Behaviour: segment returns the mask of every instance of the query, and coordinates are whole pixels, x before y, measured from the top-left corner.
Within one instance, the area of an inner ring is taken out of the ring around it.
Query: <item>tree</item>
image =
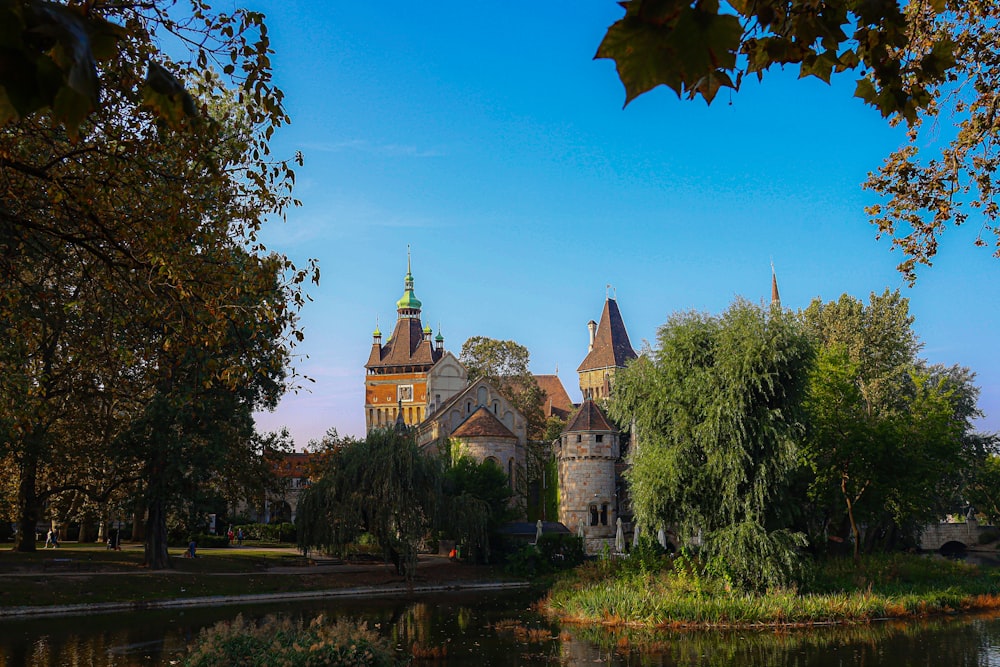
[[[973,210],[983,219],[977,245],[987,245],[984,234],[995,236],[995,256],[1000,257],[1000,231],[993,176],[999,162],[996,89],[1000,83],[1000,41],[995,30],[1000,8],[998,1],[924,0],[872,3],[837,0],[809,3],[768,0],[744,1],[626,0],[624,17],[609,28],[595,57],[613,59],[626,90],[626,102],[661,84],[690,99],[700,95],[710,104],[722,86],[737,90],[747,74],[761,78],[774,66],[799,65],[799,77],[813,76],[829,83],[833,75],[859,70],[855,95],[880,111],[893,125],[906,121],[909,143],[891,154],[864,186],[889,199],[867,210],[880,235],[887,234],[907,258],[897,267],[911,283],[918,264],[929,265],[937,250],[938,236],[951,224],[962,225]],[[951,118],[956,130],[943,147],[938,141],[938,121]]]
[[[979,513],[985,516],[987,520],[995,525],[1000,519],[1000,457],[993,452],[983,459],[975,471],[974,476],[965,491],[967,500],[975,509]]]
[[[528,437],[535,441],[544,434],[545,420],[542,407],[546,397],[529,369],[530,353],[525,347],[513,341],[503,341],[475,335],[464,342],[460,354],[460,359],[467,369],[470,383],[484,377],[525,416],[528,424]]]
[[[921,346],[913,330],[907,300],[888,290],[881,295],[871,294],[868,305],[845,294],[838,301],[825,304],[817,299],[801,314],[818,344],[817,362],[810,372],[807,406],[808,428],[800,453],[810,472],[809,494],[817,513],[835,526],[842,518],[846,521],[856,559],[862,550],[893,546],[899,539],[912,538],[916,528],[939,515],[958,496],[974,462],[982,456],[982,440],[972,434],[972,421],[978,414],[973,373],[959,367],[929,366],[915,356]]]
[[[245,410],[272,405],[287,380],[290,347],[302,337],[295,325],[303,281],[319,272],[298,270],[285,257],[269,254],[256,238],[264,220],[295,204],[290,193],[294,175],[287,162],[270,158],[268,143],[275,129],[287,122],[280,91],[271,85],[268,40],[261,14],[239,10],[228,16],[195,1],[186,13],[166,3],[61,5],[30,0],[8,0],[0,7],[7,55],[51,76],[41,97],[31,98],[32,80],[11,82],[18,69],[5,69],[0,82],[0,182],[4,192],[0,208],[0,319],[17,341],[0,354],[5,395],[0,407],[5,453],[17,464],[20,521],[32,531],[42,502],[75,470],[99,471],[102,460],[120,462],[121,479],[146,480],[145,492],[175,481],[157,476],[166,471],[165,452],[182,460],[207,444],[220,455],[246,450]],[[166,564],[164,505],[179,491],[163,489],[153,500],[156,530],[147,531],[147,563],[155,568]],[[191,49],[186,60],[170,58],[159,48],[167,34]],[[201,416],[224,422],[217,431],[180,413],[198,402]],[[95,436],[83,408],[104,409],[104,429]],[[135,439],[144,432],[150,438],[143,446]],[[85,491],[94,477],[74,485]]]
[[[340,553],[364,533],[370,534],[382,548],[386,558],[394,564],[398,572],[411,579],[415,571],[418,544],[435,524],[440,508],[442,477],[442,458],[422,452],[411,435],[390,429],[377,429],[370,432],[365,440],[353,443],[334,452],[322,477],[304,491],[300,498],[296,520],[300,548],[319,547]]]
[[[724,565],[740,588],[757,589],[788,583],[795,573],[795,548],[803,543],[802,536],[773,523],[772,503],[783,490],[796,463],[797,443],[802,431],[801,406],[812,349],[806,333],[793,316],[777,307],[766,309],[739,299],[718,317],[695,313],[674,314],[658,331],[658,348],[618,373],[609,407],[611,416],[621,423],[635,423],[636,439],[628,478],[637,519],[645,526],[675,525],[685,543],[702,532],[706,556]]]
[[[445,513],[443,533],[470,550],[472,559],[488,561],[490,553],[489,537],[505,522],[516,519],[518,512],[511,504],[513,493],[505,472],[492,460],[477,462],[469,456],[458,456],[445,471],[443,491],[446,504],[450,509]],[[486,510],[485,523],[481,513]]]

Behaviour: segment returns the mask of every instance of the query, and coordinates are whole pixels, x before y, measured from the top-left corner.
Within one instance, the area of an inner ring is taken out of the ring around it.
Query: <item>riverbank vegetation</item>
[[[831,558],[817,561],[808,571],[801,587],[776,587],[757,593],[736,588],[721,566],[684,555],[635,565],[613,560],[596,561],[569,573],[557,582],[540,605],[544,610],[564,622],[657,627],[702,628],[850,623],[892,618],[909,618],[968,611],[1000,609],[1000,571],[937,558],[898,553],[866,556],[859,561],[847,558]]]
[[[188,667],[226,667],[230,665],[260,666],[283,665],[290,667],[317,665],[341,665],[345,667],[387,667],[406,663],[408,659],[396,653],[388,640],[368,628],[366,624],[343,620],[331,622],[321,615],[306,623],[268,617],[259,623],[247,621],[241,616],[230,622],[222,622],[201,632],[195,645],[183,663]]]

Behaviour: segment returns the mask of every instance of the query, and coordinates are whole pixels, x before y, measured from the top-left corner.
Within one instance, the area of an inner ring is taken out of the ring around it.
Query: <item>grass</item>
[[[142,567],[143,550],[141,545],[124,545],[122,551],[108,551],[103,545],[64,543],[59,549],[41,549],[34,553],[19,553],[0,547],[0,608],[88,603],[141,602],[168,599],[309,591],[403,583],[392,567],[379,562],[349,563],[337,566],[304,567],[289,571],[274,571],[277,566],[305,566],[310,563],[290,547],[268,549],[251,546],[198,550],[199,558],[183,559],[183,549],[170,549],[174,568],[168,571],[151,571]],[[443,558],[425,560],[417,574],[416,583],[451,583],[455,581],[495,581],[498,573],[493,569],[450,563]]]
[[[860,622],[889,618],[907,618],[1000,608],[1000,572],[949,561],[897,554],[867,558],[857,565],[851,560],[833,559],[818,564],[810,580],[799,589],[772,590],[759,595],[730,590],[723,581],[681,569],[668,568],[656,573],[628,573],[602,564],[585,566],[556,584],[541,606],[562,621],[665,628],[778,626]]]

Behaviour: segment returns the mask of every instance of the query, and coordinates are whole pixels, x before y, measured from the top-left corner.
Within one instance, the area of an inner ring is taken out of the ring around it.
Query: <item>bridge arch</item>
[[[967,544],[961,541],[953,539],[942,544],[938,550],[940,553],[945,555],[963,553],[967,550]]]

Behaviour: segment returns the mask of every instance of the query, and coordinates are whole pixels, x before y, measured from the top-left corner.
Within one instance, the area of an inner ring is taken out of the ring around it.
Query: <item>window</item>
[[[599,434],[597,435],[596,436],[596,442],[600,443],[601,442],[603,441],[603,435]]]
[[[598,525],[598,510],[597,505],[590,505],[590,525],[594,526]]]
[[[582,442],[582,435],[579,435],[579,433],[576,437],[576,442]]]
[[[514,484],[514,459],[510,458],[508,461],[508,470],[507,474],[509,487],[513,490]]]
[[[606,526],[608,525],[608,504],[605,503],[601,505],[600,520],[601,525]]]

